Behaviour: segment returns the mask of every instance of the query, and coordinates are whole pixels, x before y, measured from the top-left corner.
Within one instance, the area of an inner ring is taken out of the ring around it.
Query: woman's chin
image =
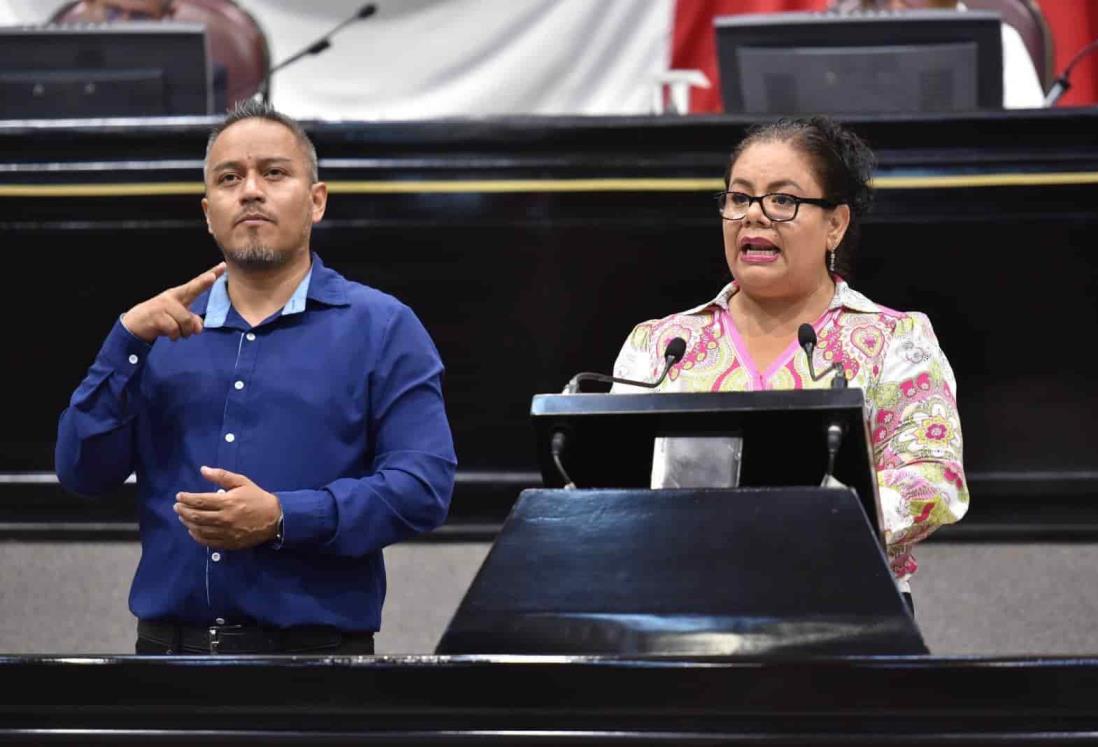
[[[739,280],[746,280],[765,284],[780,283],[786,274],[784,266],[777,263],[753,263],[737,261],[732,268],[733,275]]]
[[[745,265],[741,263],[737,267],[733,274],[740,289],[750,296],[759,298],[770,297],[783,297],[789,294],[790,287],[789,278],[783,269],[772,266]]]

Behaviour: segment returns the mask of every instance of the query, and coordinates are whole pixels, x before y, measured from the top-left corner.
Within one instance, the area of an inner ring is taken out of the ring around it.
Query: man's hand
[[[165,336],[173,340],[200,333],[203,325],[201,317],[189,310],[190,304],[203,292],[212,286],[225,271],[227,265],[223,262],[186,283],[169,289],[152,298],[133,307],[123,315],[122,323],[131,334],[148,343],[152,343],[157,337]]]
[[[199,493],[179,492],[174,509],[192,538],[201,544],[212,548],[233,550],[250,548],[272,540],[276,537],[278,521],[283,512],[277,496],[262,489],[245,476],[225,470],[205,467],[200,468],[203,477],[223,488],[223,492]]]

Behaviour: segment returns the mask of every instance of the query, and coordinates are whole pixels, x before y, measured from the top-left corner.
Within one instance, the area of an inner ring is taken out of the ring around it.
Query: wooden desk
[[[1012,659],[860,658],[789,661],[667,660],[607,657],[456,657],[412,656],[344,658],[0,658],[0,741],[6,744],[429,744],[1053,744],[1098,742],[1098,711],[1095,707],[1098,661],[1092,659]]]

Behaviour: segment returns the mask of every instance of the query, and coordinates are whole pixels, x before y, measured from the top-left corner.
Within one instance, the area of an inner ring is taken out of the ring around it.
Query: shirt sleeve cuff
[[[885,534],[886,544],[893,544],[905,530],[911,526],[912,520],[907,510],[907,504],[900,492],[891,486],[879,485],[879,495]]]
[[[134,335],[121,323],[121,316],[115,323],[100,350],[99,355],[100,361],[111,368],[118,371],[126,371],[135,370],[143,364],[152,346]]]
[[[335,499],[325,490],[302,490],[277,493],[283,512],[283,535],[280,547],[323,544],[331,540],[335,533],[336,523]]]

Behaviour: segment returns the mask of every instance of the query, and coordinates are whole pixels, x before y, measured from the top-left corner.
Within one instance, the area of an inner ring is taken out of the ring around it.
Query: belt
[[[176,653],[194,652],[220,654],[284,653],[334,648],[347,641],[373,637],[372,633],[346,633],[329,626],[300,626],[285,628],[274,628],[243,624],[231,625],[213,625],[206,627],[180,625],[168,622],[140,620],[137,627],[138,637],[163,646]]]

